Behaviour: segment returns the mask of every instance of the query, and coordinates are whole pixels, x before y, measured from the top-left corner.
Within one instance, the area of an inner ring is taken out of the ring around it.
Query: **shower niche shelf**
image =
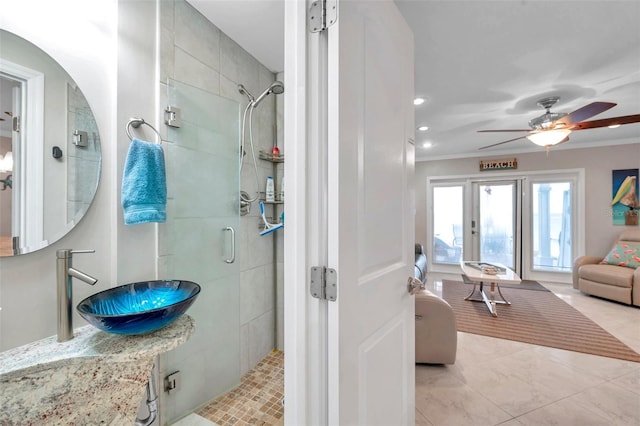
[[[266,201],[266,195],[264,191],[260,191],[260,196],[259,198],[265,205],[270,204],[284,204],[284,201],[277,198],[276,197],[275,201]]]
[[[272,153],[269,153],[261,150],[260,152],[259,150],[259,158],[262,160],[268,161],[274,163],[283,163],[284,161],[284,155],[281,155],[274,157]]]
[[[271,201],[266,201],[266,193],[263,191],[259,191],[259,198],[265,206],[269,205],[273,206],[271,211],[274,215],[265,217],[269,223],[276,223],[280,220],[277,214],[280,210],[279,205],[284,206],[284,201],[281,197],[280,191],[275,191],[275,200]],[[277,175],[278,163],[284,163],[284,155],[275,156],[270,152],[259,150],[259,159],[272,163],[274,182],[274,187],[278,188]],[[264,229],[264,224],[260,224],[259,226],[260,230]],[[274,251],[275,249],[275,237],[274,239]]]
[[[279,155],[278,157],[274,157],[271,153],[261,150],[259,152],[259,159],[273,163],[273,172],[274,178],[277,174],[276,169],[276,163],[284,163],[284,155]],[[276,192],[275,201],[267,201],[265,192],[261,191],[260,194],[260,200],[266,205],[284,205],[284,200],[280,199],[280,192],[278,191]]]

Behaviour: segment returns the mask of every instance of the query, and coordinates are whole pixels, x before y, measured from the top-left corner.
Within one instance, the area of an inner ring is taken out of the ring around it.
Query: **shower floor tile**
[[[197,414],[222,426],[241,426],[250,425],[264,426],[283,425],[284,409],[282,402],[284,395],[284,352],[276,351],[269,354],[257,364],[255,368],[244,375],[241,380],[241,384],[235,389],[208,404],[196,413]]]

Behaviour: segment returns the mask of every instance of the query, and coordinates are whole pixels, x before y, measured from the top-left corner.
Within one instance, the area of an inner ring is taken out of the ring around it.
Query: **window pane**
[[[514,199],[515,183],[507,184],[493,184],[479,185],[480,217],[480,260],[486,262],[498,262],[514,270],[514,229],[515,203]]]
[[[455,264],[459,263],[462,258],[463,248],[462,229],[463,207],[463,186],[451,186],[449,187],[434,187],[433,192],[433,222],[434,236],[432,244],[433,261],[436,263],[451,263]]]
[[[571,182],[553,182],[551,183],[534,183],[532,192],[533,220],[533,269],[542,270],[565,271],[571,271],[573,258],[572,246],[571,199]]]

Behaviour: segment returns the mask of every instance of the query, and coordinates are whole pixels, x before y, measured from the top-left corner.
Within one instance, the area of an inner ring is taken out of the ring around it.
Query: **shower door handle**
[[[235,259],[235,230],[231,227],[230,227],[223,228],[223,231],[230,231],[231,233],[231,257],[227,259],[225,259],[225,262],[229,264],[234,263]]]

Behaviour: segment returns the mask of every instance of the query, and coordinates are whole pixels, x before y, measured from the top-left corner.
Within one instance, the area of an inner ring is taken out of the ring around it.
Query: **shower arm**
[[[250,104],[254,102],[256,100],[242,84],[238,84],[238,89],[240,93],[246,95],[249,100],[249,102]]]

